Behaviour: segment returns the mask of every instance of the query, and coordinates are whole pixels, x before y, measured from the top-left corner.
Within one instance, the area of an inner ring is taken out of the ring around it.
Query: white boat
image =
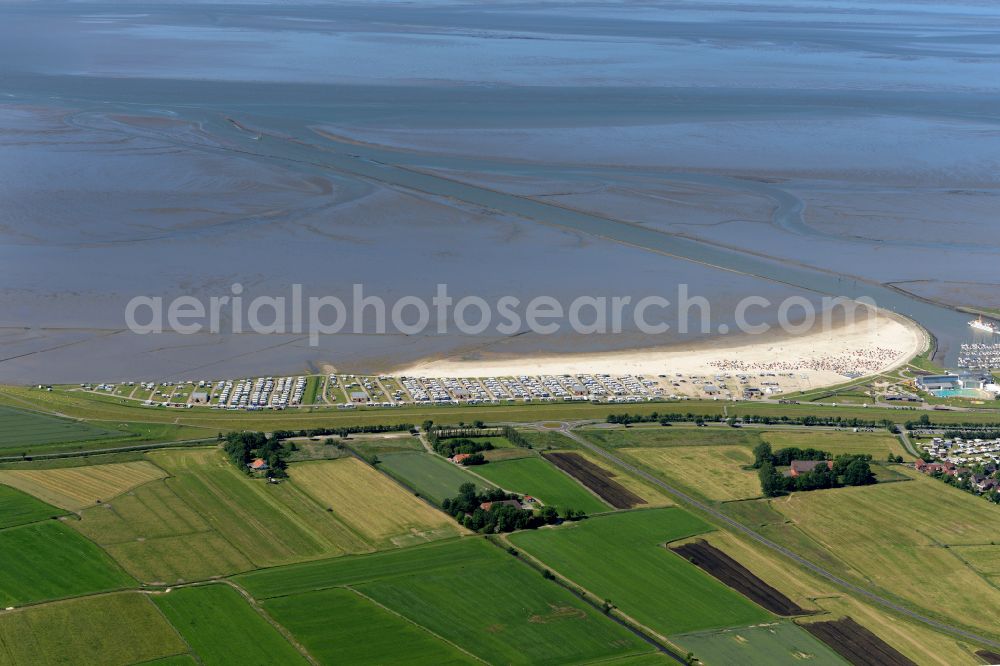
[[[983,321],[981,317],[977,319],[969,322],[969,326],[977,330],[978,330],[994,334],[1000,332],[995,324]]]

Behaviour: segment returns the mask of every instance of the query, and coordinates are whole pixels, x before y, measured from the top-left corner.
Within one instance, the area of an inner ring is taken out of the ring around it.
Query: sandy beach
[[[900,316],[880,312],[872,321],[864,320],[842,325],[829,331],[815,331],[799,335],[773,331],[757,336],[723,336],[690,344],[604,353],[515,356],[482,354],[476,359],[449,358],[426,361],[393,371],[396,375],[420,377],[484,377],[576,374],[647,375],[678,373],[689,375],[725,373],[794,372],[806,376],[810,387],[820,387],[839,383],[852,376],[873,374],[897,367],[925,350],[928,344],[928,337],[921,327]]]

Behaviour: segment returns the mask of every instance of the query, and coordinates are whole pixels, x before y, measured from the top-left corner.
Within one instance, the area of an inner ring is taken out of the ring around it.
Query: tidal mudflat
[[[310,366],[373,372],[444,358],[612,351],[692,342],[675,333],[651,337],[629,327],[618,335],[337,335],[311,348],[301,335],[138,336],[123,330],[123,304],[139,294],[211,296],[239,281],[252,294],[283,294],[297,282],[311,294],[345,296],[356,281],[387,298],[430,295],[441,281],[485,298],[663,293],[682,281],[713,302],[713,328],[730,321],[732,306],[744,295],[870,295],[885,308],[912,317],[937,337],[944,358],[969,337],[965,316],[945,306],[990,305],[1000,233],[992,222],[997,200],[1000,46],[993,37],[1000,15],[987,5],[955,3],[825,5],[802,1],[777,8],[734,2],[708,7],[671,1],[635,7],[562,4],[483,6],[459,4],[198,5],[18,4],[0,6],[0,327],[0,382],[39,382],[291,372]]]

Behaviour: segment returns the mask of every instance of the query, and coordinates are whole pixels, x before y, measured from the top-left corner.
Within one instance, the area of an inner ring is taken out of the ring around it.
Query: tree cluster
[[[487,440],[483,442],[468,438],[450,438],[444,439],[434,438],[431,442],[433,449],[440,455],[450,458],[457,454],[479,454],[482,458],[480,452],[494,449],[493,444]]]
[[[813,470],[799,474],[794,477],[786,476],[779,472],[770,457],[763,457],[757,468],[763,494],[768,497],[774,497],[792,491],[807,491],[845,486],[861,486],[875,483],[875,478],[870,466],[871,456],[866,454],[845,454],[836,457],[831,468],[825,464],[817,465]],[[824,458],[811,458],[811,460],[829,460],[829,454],[825,454]]]
[[[457,496],[445,499],[442,503],[442,509],[455,517],[457,521],[469,529],[483,533],[497,533],[537,527],[540,521],[531,510],[519,509],[513,506],[499,503],[505,500],[517,499],[516,495],[509,494],[499,489],[489,489],[478,494],[473,483],[464,483],[459,487]],[[488,511],[481,508],[481,504],[487,502],[496,502]]]
[[[499,503],[505,500],[518,499],[517,495],[509,494],[499,489],[490,489],[478,494],[473,483],[464,483],[459,487],[457,496],[445,499],[442,503],[442,510],[454,516],[456,520],[467,528],[482,533],[494,533],[509,532],[521,529],[533,529],[546,524],[554,524],[562,520],[577,520],[585,517],[584,512],[567,508],[563,510],[561,516],[554,506],[543,507],[537,515],[530,510]],[[483,509],[481,505],[487,502],[495,503],[488,510]]]
[[[267,476],[273,478],[283,478],[287,476],[286,469],[285,452],[282,446],[280,439],[273,435],[269,438],[264,432],[230,432],[224,436],[223,449],[233,464],[246,473],[250,473],[249,464],[254,458],[263,458],[268,465]]]
[[[770,443],[764,442],[753,448],[754,460],[753,468],[760,468],[764,462],[769,462],[775,466],[788,466],[792,460],[826,460],[830,458],[830,454],[824,451],[812,448],[786,447],[773,452]]]

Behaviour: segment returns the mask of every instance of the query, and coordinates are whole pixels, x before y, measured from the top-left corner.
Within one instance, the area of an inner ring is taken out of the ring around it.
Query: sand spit
[[[851,377],[887,371],[901,365],[927,348],[928,336],[918,325],[896,314],[880,313],[872,319],[842,325],[830,331],[813,331],[798,335],[770,332],[760,335],[722,336],[689,344],[602,353],[577,353],[516,356],[484,353],[475,359],[450,358],[426,361],[393,371],[396,375],[420,377],[482,377],[555,375],[568,374],[654,375],[679,373],[690,375],[732,372],[795,372],[807,376],[809,386],[816,387],[837,384]]]

